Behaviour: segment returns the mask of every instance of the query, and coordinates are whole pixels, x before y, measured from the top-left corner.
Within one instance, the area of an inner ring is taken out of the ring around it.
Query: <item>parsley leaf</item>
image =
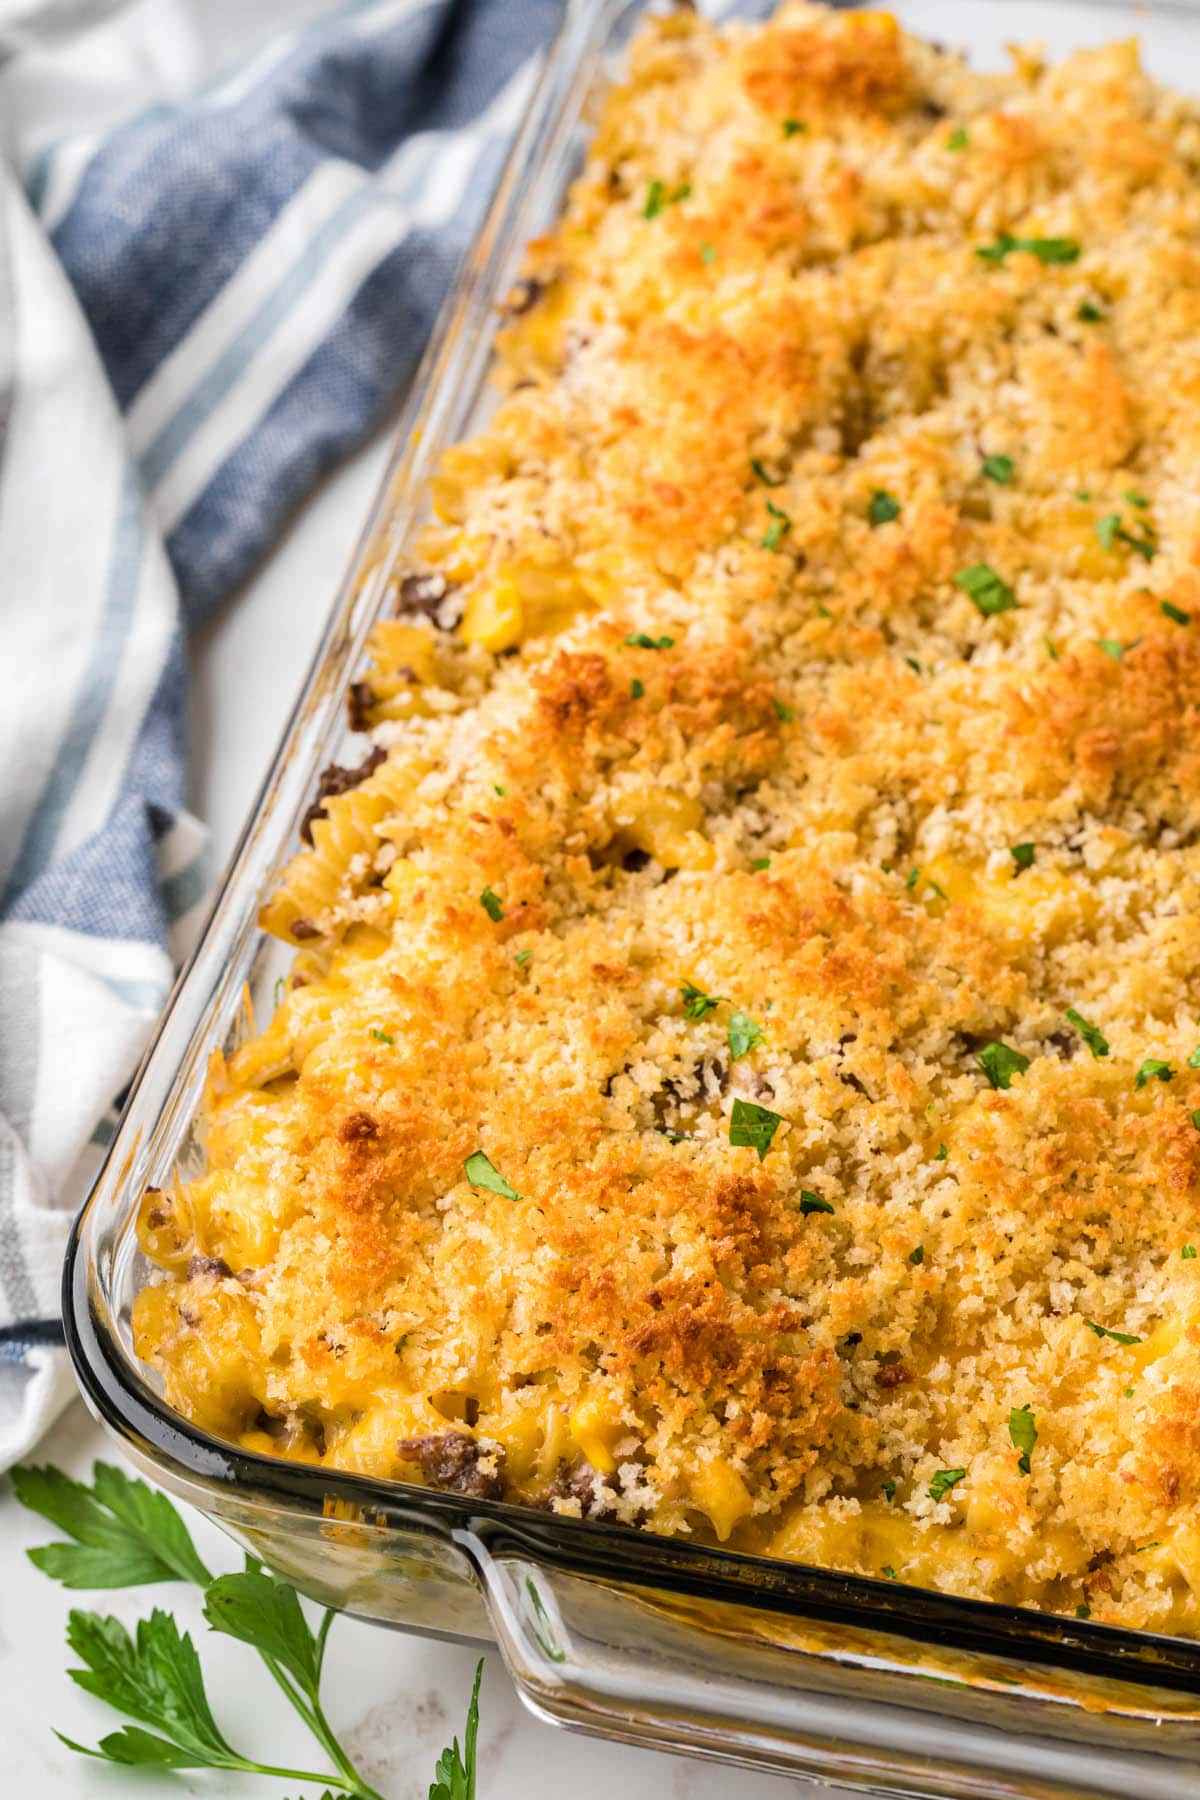
[[[834,1214],[835,1210],[833,1205],[813,1191],[802,1188],[800,1194],[800,1211],[802,1216],[808,1216],[815,1213]]]
[[[806,123],[793,118],[783,120],[782,129],[784,138],[788,139],[807,130]]]
[[[763,548],[774,551],[779,549],[782,539],[792,530],[792,521],[789,515],[768,499],[765,504],[771,521],[767,531],[761,542]]]
[[[1198,1045],[1189,1056],[1187,1060],[1187,1066],[1194,1069],[1200,1069],[1200,1045]]]
[[[772,705],[777,718],[780,722],[789,723],[794,721],[795,715],[792,708],[777,698],[773,698]]]
[[[1090,301],[1084,301],[1078,308],[1077,317],[1080,321],[1088,323],[1102,322],[1105,316],[1102,310]]]
[[[43,1572],[70,1588],[115,1588],[159,1581],[186,1580],[206,1584],[210,1577],[178,1512],[166,1497],[113,1466],[96,1463],[91,1489],[51,1467],[19,1466],[10,1471],[19,1502],[66,1533],[74,1543],[59,1542],[29,1550],[29,1559]]]
[[[890,1504],[894,1499],[897,1489],[897,1484],[894,1479],[889,1478],[881,1484],[881,1491],[886,1499]]]
[[[1197,1256],[1197,1251],[1195,1246],[1190,1244],[1186,1244],[1181,1248],[1180,1255],[1182,1260],[1194,1260]]]
[[[902,509],[900,504],[893,495],[885,490],[875,490],[872,495],[869,503],[867,516],[870,526],[874,528],[895,520],[900,516]]]
[[[1154,1058],[1145,1058],[1139,1068],[1135,1077],[1135,1088],[1140,1090],[1151,1080],[1156,1079],[1166,1083],[1175,1078],[1168,1061]]]
[[[1097,647],[1114,660],[1121,661],[1127,649],[1132,647],[1132,645],[1127,646],[1118,640],[1108,639],[1097,640]]]
[[[682,985],[679,990],[684,1002],[684,1016],[689,1019],[699,1020],[725,1002],[725,996],[709,994],[689,982]]]
[[[394,1045],[395,1040],[393,1036],[377,1028],[371,1028],[371,1036],[377,1041],[383,1044],[390,1046]]]
[[[524,967],[530,960],[532,956],[532,952],[529,948],[515,953],[514,962],[517,967]]]
[[[945,1143],[941,1143],[937,1152],[933,1160],[938,1161],[945,1161],[948,1157],[948,1147]]]
[[[489,884],[479,896],[480,903],[493,922],[499,922],[504,916],[503,904]]]
[[[761,872],[769,868],[771,863],[771,858],[768,856],[758,858],[753,860],[750,866],[753,872]]]
[[[1076,1619],[1083,1620],[1091,1619],[1091,1610],[1089,1606],[1082,1603],[1076,1607],[1074,1615]]]
[[[727,1039],[731,1061],[739,1060],[755,1048],[765,1043],[765,1035],[755,1020],[740,1008],[732,1013],[728,1022]]]
[[[752,1148],[757,1151],[760,1162],[764,1161],[782,1119],[780,1114],[736,1097],[732,1104],[728,1140],[731,1146]]]
[[[690,196],[692,191],[690,183],[685,182],[670,192],[667,192],[665,185],[660,179],[654,179],[649,183],[646,197],[642,212],[643,219],[651,220],[659,216],[668,205],[674,204]]]
[[[482,1657],[477,1665],[467,1716],[463,1750],[461,1756],[457,1739],[441,1755],[435,1768],[435,1779],[429,1790],[428,1800],[476,1800],[476,1746],[478,1727],[478,1698],[484,1663]]]
[[[485,1153],[477,1150],[464,1161],[464,1170],[471,1185],[491,1191],[504,1198],[515,1201],[522,1198],[495,1168]]]
[[[1103,550],[1112,551],[1115,542],[1121,542],[1148,561],[1157,555],[1157,547],[1150,534],[1151,528],[1143,524],[1143,535],[1139,537],[1130,532],[1123,524],[1119,513],[1113,512],[1101,517],[1095,524],[1095,532]]]
[[[1026,1072],[1030,1059],[1002,1042],[993,1040],[984,1046],[978,1053],[977,1059],[993,1089],[1010,1089],[1012,1075]]]
[[[172,1615],[158,1609],[138,1622],[134,1639],[117,1619],[75,1609],[70,1614],[66,1641],[85,1666],[68,1670],[77,1685],[130,1717],[165,1734],[161,1737],[126,1727],[104,1739],[95,1755],[125,1765],[147,1763],[176,1768],[250,1768],[254,1766],[234,1750],[216,1726],[207,1700],[199,1660],[189,1634],[181,1634]]]
[[[1177,624],[1185,627],[1190,624],[1191,615],[1186,611],[1176,606],[1172,603],[1164,600],[1161,604],[1160,609],[1163,615]]]
[[[1016,874],[1025,871],[1033,865],[1035,857],[1035,845],[1031,842],[1024,842],[1010,847],[1010,854],[1015,865]]]
[[[969,141],[966,129],[958,126],[950,135],[946,142],[946,149],[956,151],[966,148]]]
[[[1151,502],[1143,495],[1133,489],[1125,489],[1122,495],[1128,503],[1139,509],[1147,509]]]
[[[890,1565],[881,1565],[881,1572],[884,1577],[890,1580],[894,1580],[898,1579],[897,1573],[894,1567]]]
[[[645,690],[643,682],[636,678],[631,681],[630,696],[635,701],[644,697]]]
[[[1016,609],[1019,604],[1011,587],[984,561],[957,572],[953,578],[955,585],[968,594],[982,615],[986,617]]]
[[[936,1471],[927,1490],[930,1498],[939,1503],[966,1475],[966,1470],[962,1468],[946,1469]]]
[[[309,1701],[316,1701],[320,1676],[320,1656],[318,1640],[308,1625],[295,1590],[248,1557],[245,1571],[220,1576],[206,1588],[203,1616],[214,1631],[252,1646],[288,1671]]]
[[[1077,1031],[1089,1049],[1094,1059],[1106,1057],[1109,1053],[1109,1045],[1100,1030],[1088,1021],[1075,1008],[1067,1008],[1064,1017]]]
[[[979,259],[995,264],[1001,264],[1012,252],[1025,252],[1033,255],[1044,265],[1073,263],[1082,254],[1079,244],[1071,239],[1059,237],[1018,238],[1007,232],[1001,232],[991,244],[978,246],[975,253]]]
[[[1027,1402],[1020,1408],[1012,1408],[1009,1415],[1008,1430],[1013,1447],[1019,1451],[1018,1470],[1027,1476],[1031,1474],[1031,1455],[1038,1438],[1035,1415]]]
[[[710,266],[715,263],[717,252],[711,242],[701,241],[698,247],[700,257],[705,264]]]
[[[750,466],[757,479],[762,482],[765,487],[775,488],[784,484],[785,477],[772,478],[767,472],[764,464],[759,458],[751,458]]]
[[[984,477],[1000,485],[1007,485],[1011,482],[1014,471],[1014,464],[1011,458],[1003,455],[989,455],[982,460],[981,469]]]
[[[909,1254],[908,1260],[911,1265],[919,1267],[923,1265],[925,1256],[924,1245],[917,1245]]]
[[[1191,1111],[1190,1115],[1191,1123],[1196,1130],[1200,1132],[1200,1108]]]
[[[1138,1335],[1123,1333],[1099,1324],[1085,1315],[1084,1322],[1091,1331],[1100,1339],[1108,1338],[1123,1346],[1127,1347],[1139,1344],[1144,1340]]]
[[[629,633],[624,640],[626,647],[636,647],[649,650],[661,651],[672,647],[676,641],[673,637],[664,635],[656,639],[643,632]]]

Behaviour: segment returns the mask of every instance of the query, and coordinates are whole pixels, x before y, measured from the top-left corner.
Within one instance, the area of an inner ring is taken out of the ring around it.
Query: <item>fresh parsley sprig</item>
[[[78,1685],[133,1721],[110,1733],[93,1749],[58,1734],[65,1745],[82,1754],[115,1764],[173,1770],[204,1768],[259,1774],[323,1788],[325,1799],[383,1800],[359,1773],[339,1742],[322,1708],[319,1689],[333,1611],[326,1610],[314,1632],[294,1590],[249,1556],[244,1571],[214,1577],[200,1558],[184,1521],[168,1498],[113,1466],[97,1463],[90,1488],[52,1467],[18,1467],[11,1472],[18,1501],[66,1533],[66,1539],[28,1551],[34,1565],[69,1588],[114,1588],[183,1580],[204,1589],[204,1615],[211,1629],[255,1648],[270,1674],[333,1763],[336,1773],[316,1772],[260,1762],[232,1746],[213,1718],[195,1645],[169,1613],[157,1608],[130,1633],[117,1618],[76,1609],[69,1616],[67,1642],[82,1666],[68,1671]],[[456,1741],[439,1758],[429,1800],[474,1800],[481,1663],[477,1666],[462,1754]]]

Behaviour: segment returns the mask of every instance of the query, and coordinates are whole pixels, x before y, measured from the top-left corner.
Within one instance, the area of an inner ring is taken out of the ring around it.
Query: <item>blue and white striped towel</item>
[[[200,91],[158,103],[102,133],[55,142],[17,171],[0,159],[0,822],[0,1469],[26,1451],[72,1391],[56,1332],[60,1260],[68,1227],[111,1128],[111,1106],[139,1060],[203,890],[201,829],[183,811],[184,629],[252,570],[311,485],[383,416],[412,371],[459,254],[472,237],[562,0],[351,0],[272,42],[239,70]],[[87,44],[26,50],[36,25],[0,37],[0,121],[29,67],[44,87],[58,56],[74,56],[70,80],[87,79]],[[47,45],[119,0],[52,0],[42,15]],[[179,31],[179,0],[141,0],[138,31]]]

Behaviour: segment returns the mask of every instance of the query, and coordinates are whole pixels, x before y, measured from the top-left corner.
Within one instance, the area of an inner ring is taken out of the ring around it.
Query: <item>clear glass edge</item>
[[[517,1556],[612,1587],[696,1597],[808,1619],[836,1621],[877,1633],[880,1651],[902,1673],[905,1641],[920,1643],[932,1633],[948,1644],[1052,1672],[1070,1670],[1146,1690],[1200,1693],[1200,1646],[1188,1640],[1132,1631],[667,1540],[616,1527],[531,1513],[527,1508],[467,1501],[403,1483],[375,1481],[256,1456],[211,1438],[171,1411],[141,1374],[109,1304],[112,1273],[144,1184],[174,1161],[197,1103],[208,1049],[230,1025],[231,970],[248,972],[258,944],[257,905],[285,858],[316,778],[340,731],[345,689],[423,496],[427,475],[490,354],[490,320],[528,234],[542,185],[557,185],[585,95],[619,18],[650,9],[636,0],[566,0],[564,16],[475,246],[461,268],[401,414],[387,468],[300,693],[192,957],[182,972],[133,1084],[124,1118],[71,1236],[64,1273],[64,1326],[80,1383],[91,1410],[152,1469],[214,1496],[235,1490],[266,1516],[322,1518],[329,1497],[361,1509],[385,1528],[418,1527],[466,1547],[485,1587],[488,1559]],[[1082,10],[1108,11],[1114,0],[1067,0]],[[1162,1721],[1193,1740],[1194,1718]],[[1199,11],[1193,0],[1174,0],[1170,11]]]

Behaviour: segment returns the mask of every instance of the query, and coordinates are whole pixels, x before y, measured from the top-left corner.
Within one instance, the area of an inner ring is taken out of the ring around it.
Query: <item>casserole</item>
[[[594,63],[629,15],[605,23],[570,16],[522,142],[545,120],[552,155],[517,197],[521,145],[484,238],[480,260],[434,354],[432,382],[409,419],[392,498],[385,504],[331,629],[335,650],[320,663],[196,963],[151,1055],[137,1100],[84,1220],[74,1255],[72,1334],[91,1398],[130,1434],[156,1440],[163,1479],[187,1484],[205,1471],[237,1481],[213,1508],[311,1592],[323,1585],[354,1611],[471,1631],[480,1617],[470,1570],[484,1583],[494,1626],[524,1690],[557,1715],[654,1739],[698,1707],[697,1670],[704,1669],[706,1697],[693,1745],[793,1766],[890,1780],[914,1792],[1053,1792],[1050,1780],[1131,1783],[1135,1766],[1122,1760],[1174,1722],[1178,1757],[1187,1753],[1189,1704],[1169,1694],[1195,1683],[1192,1646],[912,1590],[629,1535],[574,1519],[533,1517],[475,1498],[443,1495],[306,1464],[291,1468],[220,1446],[155,1401],[104,1312],[125,1314],[138,1273],[128,1211],[130,1195],[196,1165],[192,1129],[207,1047],[236,1040],[242,978],[263,1001],[279,964],[254,935],[246,904],[270,886],[291,830],[306,807],[317,760],[339,751],[331,730],[341,687],[386,599],[394,559],[412,524],[432,454],[460,434],[487,356],[480,329],[485,308],[512,280],[517,245],[557,202],[567,165],[552,156],[574,134]],[[838,1764],[839,1712],[877,1684],[889,1702],[869,1726],[854,1717],[866,1762]],[[1041,1699],[1046,1743],[1004,1747],[1001,1732],[1014,1713],[1013,1684]],[[931,1751],[923,1676],[954,1683],[954,1708],[978,1730],[944,1728]],[[264,1543],[263,1498],[284,1491],[307,1501]],[[618,1719],[637,1666],[654,1673],[658,1699]],[[1156,1754],[1136,1765],[1144,1792],[1170,1792],[1173,1776]],[[1109,1746],[1101,1767],[1052,1738],[1061,1733]],[[455,1588],[456,1605],[435,1618],[421,1611],[441,1583]],[[463,386],[443,385],[446,358],[463,342]],[[296,939],[315,928],[296,906],[290,924]],[[722,1676],[705,1670],[700,1644],[718,1655]],[[814,1706],[803,1695],[827,1689],[836,1663],[834,1691]],[[1051,1660],[1059,1666],[1051,1680],[1035,1669]],[[602,1590],[589,1577],[603,1569],[611,1578]]]

